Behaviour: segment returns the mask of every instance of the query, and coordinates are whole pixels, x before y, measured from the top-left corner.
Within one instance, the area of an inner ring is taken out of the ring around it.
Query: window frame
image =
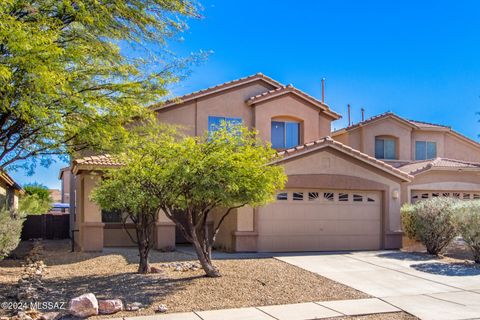
[[[293,120],[278,120],[272,119],[270,129],[271,135],[270,139],[272,144],[272,148],[277,149],[286,149],[291,148],[297,146],[301,144],[301,122]],[[283,146],[279,147],[275,146],[273,143],[273,124],[275,123],[282,123],[283,125]],[[287,132],[288,132],[287,128],[288,124],[295,124],[297,127],[297,134],[298,138],[296,144],[292,146],[287,145]]]
[[[375,157],[376,159],[387,160],[398,160],[398,139],[394,137],[382,136],[377,136],[375,137],[374,148]],[[393,142],[394,151],[393,157],[386,157],[386,145],[385,141],[389,141]],[[381,140],[383,145],[382,148],[382,157],[379,157],[377,153],[377,142],[380,142]]]
[[[237,125],[243,125],[243,118],[239,117],[216,116],[214,116],[208,115],[208,133],[212,133],[217,131],[219,129],[213,130],[212,131],[212,126],[215,125],[212,120],[215,119],[220,119],[220,123],[225,122],[228,131],[229,126],[233,124],[234,126]]]
[[[435,159],[437,156],[437,142],[435,141],[420,140],[416,140],[415,143],[415,160],[426,160]],[[423,148],[424,154],[420,156],[418,152],[418,147],[420,144],[424,144]],[[429,146],[434,146],[434,153],[433,157],[431,154],[429,157]]]

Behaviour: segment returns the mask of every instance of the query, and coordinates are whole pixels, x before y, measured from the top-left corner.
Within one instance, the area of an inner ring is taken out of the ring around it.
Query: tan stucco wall
[[[431,131],[418,130],[414,130],[412,133],[411,148],[412,160],[416,159],[415,149],[416,141],[423,141],[436,142],[437,150],[437,157],[445,157],[445,142],[446,134],[445,132]],[[456,158],[458,160],[458,154]]]
[[[480,162],[480,146],[475,146],[450,134],[446,134],[445,139],[445,153],[444,157],[449,158],[470,161]]]
[[[208,117],[211,116],[237,117],[242,119],[244,125],[251,129],[254,124],[254,109],[246,104],[246,100],[251,97],[270,90],[265,84],[256,83],[252,83],[247,85],[235,88],[219,94],[198,99],[197,126],[199,136],[208,130]]]
[[[66,203],[70,203],[70,189],[71,177],[72,175],[70,171],[69,170],[65,170],[62,174],[61,189],[61,202]]]
[[[187,135],[195,135],[196,131],[195,125],[195,121],[196,111],[195,102],[189,102],[184,104],[180,105],[157,112],[157,118],[159,122],[174,125],[180,126],[182,132]]]
[[[374,124],[363,127],[364,133],[364,146],[365,144],[364,152],[373,157],[375,156],[375,136],[391,136],[398,139],[397,154],[399,160],[408,160],[412,158],[411,150],[411,128],[393,119],[388,118],[375,122]],[[360,134],[360,130],[355,130],[356,134]]]
[[[255,106],[255,127],[259,132],[261,138],[266,141],[271,141],[271,123],[272,119],[285,120],[290,119],[301,123],[301,143],[313,141],[330,133],[330,120],[324,115],[320,113],[317,107],[311,106],[292,95],[284,95],[277,98],[266,101]]]

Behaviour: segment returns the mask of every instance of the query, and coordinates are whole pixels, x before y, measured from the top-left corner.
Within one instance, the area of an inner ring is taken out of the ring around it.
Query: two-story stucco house
[[[402,204],[411,200],[444,194],[475,198],[480,194],[480,176],[472,172],[480,168],[474,161],[480,161],[480,145],[446,127],[406,120],[389,113],[331,133],[331,123],[341,117],[324,103],[290,85],[286,86],[262,74],[257,74],[186,95],[152,107],[160,122],[180,124],[189,135],[201,135],[216,128],[219,122],[240,123],[250,128],[255,128],[263,139],[279,150],[282,157],[278,164],[283,165],[289,178],[285,190],[279,190],[275,202],[260,208],[242,207],[229,216],[216,240],[216,247],[232,251],[296,251],[377,249],[400,248],[402,240],[400,209]],[[82,250],[100,250],[107,246],[132,245],[115,214],[103,211],[89,200],[89,195],[99,177],[98,171],[118,166],[109,156],[91,156],[72,161],[71,198],[76,200],[73,209],[75,228],[80,230],[76,240]],[[173,247],[180,237],[176,237],[175,226],[164,215],[160,215],[155,232],[156,248]]]

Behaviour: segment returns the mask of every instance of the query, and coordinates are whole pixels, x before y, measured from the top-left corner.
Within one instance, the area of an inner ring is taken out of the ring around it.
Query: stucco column
[[[386,189],[385,194],[385,206],[389,214],[385,216],[387,220],[385,224],[386,228],[385,233],[385,238],[384,249],[399,249],[402,245],[402,241],[403,233],[401,229],[401,223],[400,210],[402,202],[401,189],[400,183],[398,186],[391,186]]]
[[[89,198],[93,189],[94,189],[99,178],[99,176],[82,173],[76,178],[78,208],[77,206],[77,220],[79,217],[80,235],[80,246],[83,251],[102,251],[104,243],[104,224],[102,221],[101,211],[100,207],[90,200]]]
[[[175,227],[175,223],[168,218],[163,211],[160,211],[158,217],[155,227],[155,249],[160,250],[171,250],[175,249],[175,234],[176,230]]]
[[[237,227],[235,231],[233,231],[233,244],[235,252],[257,252],[257,246],[258,234],[255,229],[255,209],[249,206],[245,206],[237,209]]]

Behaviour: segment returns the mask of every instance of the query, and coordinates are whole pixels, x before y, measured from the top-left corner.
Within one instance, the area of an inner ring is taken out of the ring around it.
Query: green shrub
[[[409,238],[413,239],[417,239],[417,235],[415,225],[416,227],[414,211],[415,207],[416,206],[406,203],[408,204],[404,204],[401,208],[401,216],[402,228],[405,235]]]
[[[7,210],[1,210],[0,213],[0,261],[11,253],[18,245],[20,238],[24,220],[23,217],[17,215]]]
[[[456,216],[456,222],[458,230],[463,239],[468,246],[471,250],[473,254],[475,262],[480,264],[480,201],[470,201],[460,202],[455,206]]]
[[[420,201],[413,205],[413,209],[404,210],[404,212],[411,210],[411,213],[405,213],[405,216],[411,215],[411,218],[407,218],[408,232],[414,232],[414,238],[422,242],[426,247],[428,253],[437,255],[447,246],[456,235],[455,210],[455,205],[458,201],[451,198],[440,197]]]

